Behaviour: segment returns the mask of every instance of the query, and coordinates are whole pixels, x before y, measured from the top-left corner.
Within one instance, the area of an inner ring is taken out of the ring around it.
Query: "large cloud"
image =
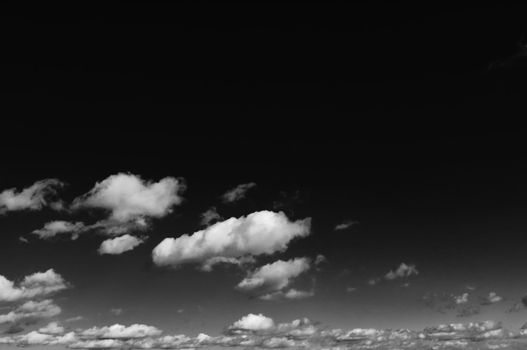
[[[240,282],[237,286],[239,290],[256,294],[267,300],[272,299],[273,293],[279,292],[288,287],[292,280],[310,269],[310,260],[307,258],[297,258],[286,261],[279,260],[261,267],[249,273],[247,277]],[[299,291],[295,291],[285,293],[291,295],[291,298],[299,297]]]
[[[232,203],[242,199],[245,197],[247,192],[251,189],[255,187],[256,187],[256,183],[252,182],[250,183],[241,184],[231,189],[222,195],[221,199],[222,197],[223,202],[228,203]]]
[[[120,173],[115,175],[110,176],[101,182],[97,183],[91,191],[73,201],[73,208],[101,208],[109,211],[110,215],[110,219],[120,222],[126,222],[145,217],[152,217],[157,218],[165,216],[171,212],[174,205],[180,204],[182,201],[180,194],[185,188],[182,180],[171,177],[166,177],[157,182],[145,181],[139,176],[131,174]]]
[[[99,248],[99,254],[110,254],[117,255],[133,249],[144,242],[143,240],[128,234],[111,239],[106,239],[108,240],[103,241]]]
[[[17,285],[0,274],[0,302],[7,301],[7,302],[47,295],[67,288],[68,285],[60,274],[56,273],[52,268],[44,272],[38,272],[27,276]]]
[[[164,266],[170,265],[175,266],[187,263],[206,263],[207,260],[218,257],[235,258],[251,255],[271,254],[285,250],[292,239],[307,236],[310,231],[310,218],[293,222],[288,219],[283,212],[260,211],[250,214],[246,217],[232,218],[212,225],[191,235],[186,234],[176,238],[166,238],[154,248],[152,254],[153,260],[157,265]]]
[[[47,206],[50,206],[55,209],[61,209],[63,204],[59,201],[54,201],[52,198],[57,194],[58,190],[64,186],[64,183],[57,179],[45,179],[36,182],[32,185],[20,191],[18,191],[14,188],[3,190],[5,191],[0,192],[0,214],[10,211],[25,210],[39,210]]]

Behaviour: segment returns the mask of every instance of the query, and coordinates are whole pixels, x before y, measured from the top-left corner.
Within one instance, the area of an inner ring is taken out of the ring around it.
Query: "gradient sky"
[[[330,327],[417,328],[444,322],[496,319],[515,329],[527,321],[527,311],[506,312],[527,293],[526,266],[527,196],[525,130],[504,120],[523,113],[525,66],[522,49],[517,46],[525,33],[513,7],[446,8],[414,18],[392,19],[392,7],[350,9],[350,17],[332,26],[311,24],[316,9],[305,7],[310,16],[295,22],[284,14],[281,25],[259,20],[226,23],[206,16],[189,24],[174,23],[129,7],[129,15],[83,16],[80,22],[39,27],[40,19],[29,16],[9,18],[8,25],[17,30],[13,60],[1,61],[3,104],[12,120],[2,126],[0,192],[13,188],[21,190],[42,179],[56,178],[68,184],[57,196],[68,204],[111,175],[129,172],[154,183],[166,177],[184,178],[183,202],[161,218],[153,218],[144,243],[120,255],[101,255],[96,251],[107,236],[90,231],[71,241],[67,236],[42,241],[30,233],[53,219],[92,223],[105,217],[104,210],[55,211],[51,209],[10,211],[0,215],[0,274],[12,281],[51,268],[72,285],[51,297],[63,312],[25,328],[26,332],[57,320],[70,329],[105,325],[141,323],[158,327],[166,333],[218,334],[245,314],[261,313],[283,323],[304,316]],[[218,266],[211,272],[200,271],[197,264],[187,264],[177,269],[155,266],[151,251],[165,238],[191,234],[203,228],[200,215],[213,206],[224,219],[266,210],[284,213],[292,221],[311,217],[310,235],[292,240],[285,251],[258,257],[251,267]],[[265,301],[234,289],[250,270],[277,260],[323,255],[327,260],[293,280],[292,287],[315,292],[312,297],[298,300]],[[479,313],[463,318],[456,314],[464,305],[441,312],[426,305],[421,298],[433,294],[461,295],[466,292]],[[221,195],[240,184],[256,183],[244,197],[232,203],[222,203]],[[391,280],[382,277],[402,263],[416,266],[418,274]],[[479,302],[492,291],[504,299],[489,306]],[[21,51],[20,41],[28,36],[34,45]],[[0,302],[0,315],[14,305]],[[351,226],[338,231],[335,226],[352,221]],[[383,279],[373,286],[367,282],[374,277]],[[31,55],[45,47],[47,54]],[[404,7],[395,12],[404,17]],[[438,24],[451,23],[447,30]]]

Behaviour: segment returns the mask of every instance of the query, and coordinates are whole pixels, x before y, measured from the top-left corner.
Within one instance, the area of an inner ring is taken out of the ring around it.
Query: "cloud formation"
[[[177,179],[172,177],[166,177],[156,182],[143,180],[140,176],[131,174],[119,173],[111,176],[102,181],[97,183],[88,193],[75,199],[73,203],[73,208],[100,208],[106,210],[110,213],[109,219],[119,222],[129,222],[141,218],[158,218],[163,217],[172,212],[173,206],[180,204],[182,201],[180,194],[184,191],[185,186],[181,179]]]
[[[15,188],[6,189],[0,193],[0,215],[9,211],[30,210],[39,210],[48,206],[54,209],[62,209],[62,202],[55,200],[54,197],[65,184],[57,179],[51,178],[38,181],[29,187],[26,188],[19,191]]]
[[[249,273],[236,287],[239,290],[260,296],[263,300],[272,300],[280,295],[273,296],[274,293],[282,292],[285,288],[289,286],[293,279],[310,269],[310,260],[307,258],[297,258],[286,261],[279,260],[261,267]],[[298,298],[299,295],[298,291],[293,291],[288,295],[292,298]]]
[[[185,234],[177,238],[166,238],[153,249],[152,256],[154,263],[160,266],[176,266],[189,263],[205,264],[210,259],[221,257],[226,258],[239,258],[245,256],[269,255],[278,252],[284,251],[293,238],[308,236],[310,232],[310,218],[296,221],[290,221],[283,212],[260,211],[238,218],[232,218],[214,224],[191,235]]]
[[[275,327],[274,320],[261,314],[254,314],[250,313],[232,324],[229,328],[231,330],[254,331],[269,330]]]
[[[99,254],[109,254],[116,255],[124,253],[124,252],[132,250],[137,246],[143,243],[145,241],[134,236],[128,235],[130,234],[126,234],[115,238],[108,239],[102,242],[98,250]]]
[[[208,210],[201,214],[201,218],[200,222],[203,226],[207,226],[210,224],[215,221],[221,220],[222,218],[218,212],[216,207],[212,207],[208,209]]]
[[[17,285],[0,274],[0,301],[10,302],[15,301],[48,295],[68,288],[68,285],[60,274],[56,273],[52,268],[44,272],[38,272],[27,276]]]
[[[348,220],[346,220],[338,224],[334,227],[334,230],[338,231],[343,230],[350,228],[358,223],[358,221]]]
[[[61,308],[53,303],[53,301],[49,299],[47,299],[40,301],[28,301],[19,306],[13,310],[6,314],[0,314],[0,324],[9,323],[24,323],[22,322],[32,323],[40,319],[53,317],[61,313]]]
[[[80,233],[81,233],[88,229],[82,222],[72,222],[66,221],[59,220],[46,223],[41,229],[35,230],[31,233],[36,235],[42,239],[48,239],[60,234],[73,234],[73,240]]]
[[[387,280],[391,280],[409,277],[409,276],[414,275],[418,275],[418,272],[415,265],[408,265],[403,262],[400,265],[396,270],[392,270],[388,272],[385,276],[386,281]]]
[[[231,189],[225,193],[221,196],[223,202],[226,203],[232,203],[240,200],[244,198],[249,190],[255,187],[256,187],[256,183],[253,182],[249,183],[241,184]]]

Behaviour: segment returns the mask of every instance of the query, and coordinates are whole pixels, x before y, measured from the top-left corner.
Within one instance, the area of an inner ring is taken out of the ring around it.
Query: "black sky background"
[[[3,52],[0,69],[2,116],[0,156],[3,164],[0,179],[8,187],[22,187],[40,178],[58,177],[71,183],[71,195],[88,190],[95,182],[122,170],[153,178],[182,175],[189,181],[189,210],[203,211],[199,200],[242,182],[253,181],[261,185],[260,200],[247,204],[247,212],[267,208],[283,191],[289,198],[298,190],[303,200],[295,205],[295,215],[320,217],[314,224],[315,236],[304,244],[349,263],[348,245],[359,260],[374,251],[382,260],[445,261],[453,265],[468,261],[495,263],[508,255],[507,266],[523,260],[527,223],[523,217],[527,207],[525,130],[523,125],[527,60],[521,45],[527,40],[523,8],[517,3],[497,3],[487,6],[426,6],[375,3],[371,6],[261,5],[142,6],[129,4],[107,9],[79,8],[30,14],[18,13],[2,19]],[[348,218],[358,220],[357,234],[345,238],[346,246],[326,233],[335,223]]]

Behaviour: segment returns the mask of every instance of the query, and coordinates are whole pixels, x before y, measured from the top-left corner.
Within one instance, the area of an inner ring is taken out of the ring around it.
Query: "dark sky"
[[[384,5],[348,7],[311,5],[277,6],[216,5],[159,7],[128,5],[104,10],[72,7],[70,16],[58,12],[2,17],[3,53],[0,62],[0,96],[2,108],[0,192],[9,188],[24,189],[40,179],[57,178],[68,183],[60,198],[69,202],[112,174],[127,172],[155,182],[168,176],[186,179],[185,201],[169,215],[155,221],[144,244],[119,256],[99,256],[96,251],[103,238],[94,234],[73,240],[19,242],[19,238],[53,220],[91,220],[91,214],[58,213],[52,210],[12,212],[0,217],[0,274],[14,280],[52,267],[75,286],[56,298],[63,310],[59,321],[82,314],[82,326],[127,323],[153,324],[168,331],[220,333],[224,326],[251,312],[260,312],[282,321],[306,316],[335,327],[412,327],[458,320],[454,309],[443,313],[430,309],[420,299],[428,293],[463,294],[469,284],[474,301],[494,290],[506,300],[481,309],[479,314],[462,320],[499,319],[518,327],[526,314],[505,312],[527,292],[526,270],[527,152],[523,122],[527,75],[525,12],[519,5],[496,3],[486,6],[446,6]],[[243,216],[261,210],[283,210],[291,220],[312,217],[311,235],[293,242],[284,253],[263,258],[259,263],[322,254],[328,262],[297,281],[301,287],[314,288],[315,296],[303,300],[271,302],[250,298],[232,289],[246,274],[233,266],[200,273],[193,265],[174,271],[154,266],[150,251],[165,238],[198,231],[200,215],[213,205],[224,218]],[[370,286],[366,281],[386,274],[403,262],[415,265],[420,274]],[[228,189],[249,181],[257,184],[241,202],[226,206],[217,198]],[[347,230],[334,230],[337,223],[358,221]],[[111,308],[123,308],[122,316],[109,313]]]

